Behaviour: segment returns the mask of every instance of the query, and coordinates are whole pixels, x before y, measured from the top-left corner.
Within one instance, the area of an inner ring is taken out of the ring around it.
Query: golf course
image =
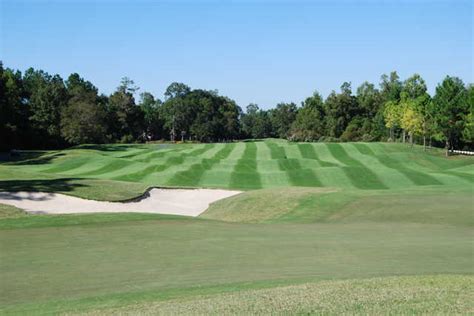
[[[473,208],[474,158],[465,156],[445,157],[443,150],[399,143],[300,143],[277,139],[201,144],[183,143],[84,145],[53,151],[20,151],[0,162],[0,191],[53,192],[89,200],[108,201],[128,201],[140,197],[152,188],[197,188],[235,190],[241,193],[216,201],[197,217],[138,213],[47,215],[30,214],[9,205],[0,205],[0,313],[5,314],[205,314],[341,314],[380,314],[389,311],[399,314],[468,314],[474,312],[474,223]]]

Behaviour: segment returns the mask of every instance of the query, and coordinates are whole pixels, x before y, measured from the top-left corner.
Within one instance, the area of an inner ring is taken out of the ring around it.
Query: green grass
[[[474,294],[474,276],[440,275],[438,276],[411,276],[378,278],[358,280],[326,281],[266,289],[250,290],[212,295],[201,295],[189,298],[161,301],[145,304],[136,304],[121,308],[99,309],[86,314],[91,315],[144,314],[173,314],[224,315],[235,314],[242,315],[255,314],[259,315],[278,314],[298,315],[319,314],[325,314],[338,315],[343,314],[376,315],[387,314],[388,310],[392,314],[466,314],[474,312],[474,306],[472,298]]]
[[[471,186],[474,181],[474,174],[470,171],[474,164],[472,157],[454,157],[446,159],[439,150],[422,151],[417,145],[413,148],[399,144],[369,143],[344,143],[338,144],[304,143],[296,144],[278,140],[268,140],[261,142],[254,142],[219,144],[141,145],[120,145],[84,146],[62,151],[23,152],[17,160],[0,163],[0,190],[14,190],[18,188],[51,190],[93,199],[116,200],[141,194],[146,188],[154,186],[169,186],[222,188],[246,190],[285,187],[329,187],[354,190],[385,190],[415,188],[422,186]],[[123,186],[128,187],[130,194],[119,189]],[[94,189],[101,187],[100,193]]]
[[[474,202],[472,188],[456,189],[450,188],[426,187],[412,190],[370,191],[346,190],[342,191],[333,189],[303,188],[268,189],[251,191],[213,203],[205,213],[199,215],[204,218],[234,222],[257,223],[282,223],[286,222],[305,223],[322,223],[351,221],[392,222],[443,224],[474,226],[473,206]]]
[[[28,224],[23,218],[6,219],[7,223],[0,227],[0,267],[2,283],[0,287],[0,311],[21,312],[32,310],[45,312],[93,309],[158,299],[160,295],[173,292],[176,297],[184,297],[197,292],[195,288],[231,287],[235,290],[243,290],[250,286],[272,287],[276,284],[295,284],[312,280],[365,278],[395,275],[472,274],[473,228],[465,225],[435,224],[422,224],[414,222],[342,220],[318,224],[247,224],[143,215],[95,215],[31,216],[42,219],[40,223]]]
[[[29,215],[12,207],[0,205],[0,314],[43,314],[71,313],[112,314],[158,313],[171,314],[274,314],[280,312],[291,314],[415,314],[472,314],[474,225],[473,206],[474,159],[470,157],[443,157],[443,152],[434,149],[425,152],[419,147],[380,143],[290,143],[275,139],[224,144],[90,145],[59,151],[26,151],[15,160],[0,162],[0,190],[57,192],[92,199],[117,201],[134,198],[154,186],[200,187],[240,189],[243,193],[215,203],[198,218],[143,214]]]
[[[2,204],[0,204],[0,220],[9,219],[15,219],[25,217],[29,214],[26,212],[13,206]],[[0,226],[1,224],[2,223],[6,221],[0,221]]]

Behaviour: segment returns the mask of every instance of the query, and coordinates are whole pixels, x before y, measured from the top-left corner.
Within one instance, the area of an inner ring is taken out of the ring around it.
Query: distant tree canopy
[[[5,67],[0,62],[0,149],[25,148],[62,148],[67,146],[87,143],[140,142],[159,140],[215,142],[239,139],[276,137],[299,141],[395,141],[438,145],[451,149],[474,148],[474,87],[463,83],[459,78],[447,76],[437,87],[433,98],[428,94],[425,82],[417,73],[402,82],[396,72],[382,75],[379,87],[369,82],[363,82],[354,92],[350,82],[344,82],[338,92],[332,91],[325,100],[317,91],[305,99],[300,106],[294,103],[280,103],[267,111],[254,104],[249,104],[244,111],[231,99],[211,90],[193,89],[183,83],[173,82],[165,89],[163,102],[148,92],[137,93],[139,89],[131,79],[124,77],[115,91],[110,96],[100,94],[95,86],[75,72],[64,81],[59,75],[51,75],[44,71],[31,68],[22,73]],[[136,94],[139,98],[138,104],[135,99]]]

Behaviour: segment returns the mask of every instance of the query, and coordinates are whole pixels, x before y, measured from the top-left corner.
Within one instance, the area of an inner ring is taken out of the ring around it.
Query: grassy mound
[[[14,218],[18,218],[23,217],[28,215],[26,212],[13,206],[2,204],[0,204],[0,220],[5,219]],[[1,221],[0,221],[1,224],[3,222]]]
[[[215,202],[199,217],[233,222],[258,223],[277,223],[292,222],[296,223],[377,222],[393,222],[443,224],[474,226],[472,189],[469,187],[456,189],[437,186],[406,190],[376,191],[354,190],[338,190],[327,188],[299,188],[295,187],[280,189],[267,189],[250,191]]]

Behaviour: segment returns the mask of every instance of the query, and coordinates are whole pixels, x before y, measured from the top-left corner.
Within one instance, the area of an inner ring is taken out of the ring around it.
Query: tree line
[[[99,94],[97,87],[76,73],[72,74],[64,81],[59,75],[51,75],[44,71],[31,68],[23,72],[5,67],[0,62],[0,149],[5,150],[16,148],[62,148],[73,145],[96,143],[127,143],[160,140],[213,142],[252,138],[256,139],[272,137],[284,138],[295,141],[394,141],[442,146],[448,149],[472,149],[474,142],[474,85],[465,85],[459,78],[447,76],[437,87],[434,97],[428,94],[426,83],[418,73],[402,81],[396,72],[381,76],[379,87],[366,81],[353,92],[350,82],[344,82],[338,92],[332,91],[325,100],[317,91],[299,106],[294,103],[281,103],[268,110],[261,109],[257,104],[249,104],[244,111],[231,99],[212,90],[193,89],[182,83],[174,82],[167,87],[162,101],[148,92],[137,93],[138,89],[130,78],[123,78],[115,91],[110,95]],[[135,100],[137,94],[141,97]]]

